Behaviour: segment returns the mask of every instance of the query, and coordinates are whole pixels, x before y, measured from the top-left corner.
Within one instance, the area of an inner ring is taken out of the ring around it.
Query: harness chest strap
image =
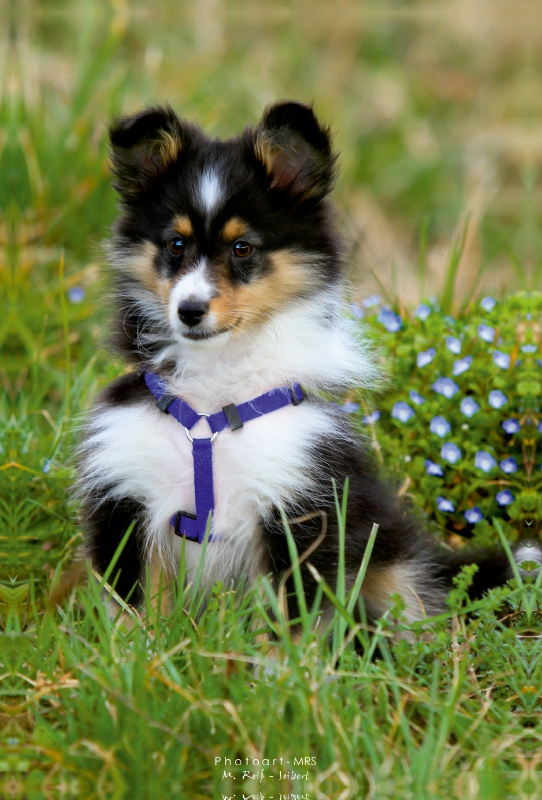
[[[196,516],[180,510],[169,520],[176,534],[201,543],[203,542],[209,516],[214,510],[214,500],[212,454],[212,443],[219,433],[229,427],[233,431],[240,429],[247,422],[289,405],[299,405],[305,397],[299,383],[274,389],[240,405],[230,404],[214,414],[207,414],[195,411],[188,403],[181,398],[168,393],[165,383],[154,373],[148,372],[143,375],[146,385],[155,398],[157,407],[164,413],[170,414],[184,427],[187,437],[192,443]],[[191,438],[190,431],[203,415],[206,419],[212,434],[211,438]],[[210,541],[221,538],[213,531],[211,523]]]

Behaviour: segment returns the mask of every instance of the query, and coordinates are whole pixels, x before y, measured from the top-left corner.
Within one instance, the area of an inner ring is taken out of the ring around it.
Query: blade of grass
[[[287,518],[283,508],[281,506],[280,513],[282,522],[285,532],[291,564],[290,572],[293,574],[294,584],[298,606],[303,625],[305,631],[308,615],[304,588],[300,568],[300,562],[296,544]],[[283,577],[281,581],[281,588],[284,592],[286,581]]]
[[[461,259],[464,250],[467,233],[471,218],[467,218],[462,231],[460,237],[452,243],[450,254],[447,265],[444,284],[440,302],[443,313],[447,314],[451,313],[453,304],[456,277]]]
[[[344,485],[342,501],[340,504],[335,480],[333,480],[333,488],[337,518],[338,528],[338,552],[337,575],[336,598],[344,607],[346,594],[345,555],[346,524],[347,506],[347,500],[349,484],[349,479],[347,478]],[[339,616],[333,632],[333,651],[336,652],[340,644],[345,638],[347,625],[343,617]]]
[[[391,307],[396,308],[398,303],[397,298],[394,300],[381,280],[377,273],[371,268],[371,272],[377,283],[381,291],[388,303]]]
[[[109,579],[126,544],[135,526],[135,520],[133,520],[128,527],[115,551],[115,552],[106,570],[101,578],[101,585],[105,584]]]
[[[357,602],[369,563],[379,527],[378,523],[374,523],[366,547],[361,564],[359,569],[353,586],[349,594],[348,602],[346,607],[349,614],[352,614]]]
[[[428,222],[427,218],[423,218],[421,225],[418,264],[418,278],[420,301],[425,297],[427,272],[427,251],[428,229]]]
[[[70,404],[71,382],[71,349],[69,333],[69,326],[64,277],[65,253],[62,249],[59,264],[59,285],[60,299],[61,315],[64,332],[66,365],[65,370],[66,377],[65,388],[65,399],[64,420],[70,420]]]
[[[469,289],[465,294],[464,300],[459,308],[459,315],[462,315],[472,300],[475,294],[479,284],[488,266],[502,246],[504,235],[503,235],[482,262],[478,268]]]
[[[210,512],[208,517],[203,541],[201,546],[201,550],[196,577],[195,581],[191,588],[191,595],[190,608],[189,612],[191,616],[197,616],[205,598],[205,592],[199,592],[201,580],[209,539],[212,523],[212,513]]]
[[[500,520],[494,517],[493,519],[493,523],[501,541],[504,550],[509,560],[513,574],[520,587],[523,587],[523,581],[518,567],[509,544],[503,532]]]
[[[128,604],[124,600],[108,582],[104,580],[96,570],[92,568],[91,572],[100,585],[100,588],[106,591],[109,596],[119,605],[122,610],[126,613],[140,625],[142,625],[142,620],[134,609]]]

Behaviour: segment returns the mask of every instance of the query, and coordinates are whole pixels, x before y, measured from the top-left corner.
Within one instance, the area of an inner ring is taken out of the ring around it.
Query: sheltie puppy
[[[286,512],[299,555],[314,547],[300,569],[308,603],[315,596],[316,582],[307,562],[335,589],[338,566],[338,527],[332,480],[340,491],[349,478],[345,563],[347,591],[355,581],[373,524],[380,526],[361,592],[369,620],[377,620],[390,606],[390,596],[397,593],[404,599],[406,621],[413,622],[443,611],[451,579],[461,564],[474,558],[451,554],[436,545],[390,487],[380,482],[374,460],[341,412],[322,398],[322,393],[373,386],[378,376],[370,351],[344,315],[342,246],[328,198],[337,166],[329,132],[306,105],[285,101],[267,108],[259,124],[226,141],[211,138],[164,106],[114,120],[109,131],[114,185],[122,200],[110,247],[116,309],[113,345],[135,368],[110,385],[95,402],[79,452],[79,488],[87,555],[103,575],[129,526],[134,526],[110,579],[119,595],[135,605],[142,602],[146,574],[151,575],[150,594],[176,577],[184,537],[187,579],[192,581],[200,559],[204,529],[209,537],[202,576],[203,586],[253,584],[259,574],[271,574],[277,586],[291,562],[280,510]],[[477,594],[508,579],[510,567],[503,553],[480,554],[472,592]],[[298,614],[291,576],[287,582],[290,619]],[[207,449],[202,463],[192,439]],[[266,397],[281,401],[265,411]]]

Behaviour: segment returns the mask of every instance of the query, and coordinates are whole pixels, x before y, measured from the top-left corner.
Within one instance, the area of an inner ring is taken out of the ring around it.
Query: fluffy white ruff
[[[295,301],[258,327],[252,327],[243,332],[224,335],[201,342],[190,342],[173,328],[172,334],[173,342],[156,357],[154,365],[158,370],[162,363],[172,361],[179,366],[169,381],[169,390],[181,396],[200,410],[210,412],[221,409],[226,401],[239,403],[277,386],[298,380],[309,390],[339,390],[349,387],[373,386],[379,377],[368,342],[363,337],[357,324],[345,318],[342,296],[339,290],[327,290],[309,299]]]
[[[232,402],[241,403],[275,387],[299,380],[309,390],[372,383],[377,375],[364,343],[354,338],[356,328],[341,317],[340,297],[328,294],[283,311],[262,328],[232,336],[215,346],[178,342],[161,355],[162,359],[175,357],[180,369],[168,382],[168,391],[180,395],[199,411],[211,413]],[[338,448],[347,435],[338,413],[326,405],[306,404],[286,407],[250,422],[238,431],[223,430],[213,444],[213,459],[215,506],[214,529],[224,540],[208,544],[203,579],[207,587],[219,580],[226,582],[243,574],[253,581],[262,566],[261,522],[280,505],[301,503],[311,495],[315,477],[324,466],[314,462],[313,447],[324,438],[333,440]],[[144,402],[128,406],[96,408],[83,446],[82,491],[114,486],[108,496],[116,498],[132,497],[146,504],[145,544],[148,550],[155,550],[170,569],[179,563],[181,540],[173,534],[168,519],[179,510],[195,513],[192,450],[183,428],[172,416],[161,413],[154,405]],[[202,547],[197,543],[186,541],[187,568],[197,568]],[[194,436],[210,435],[204,419],[191,431]]]

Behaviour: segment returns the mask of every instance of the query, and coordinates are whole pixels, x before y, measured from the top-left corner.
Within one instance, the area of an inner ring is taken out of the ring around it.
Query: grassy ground
[[[375,630],[349,631],[362,653],[345,636],[353,603],[337,587],[331,651],[311,635],[309,608],[302,643],[294,647],[277,606],[282,667],[266,677],[254,631],[268,628],[275,599],[266,587],[252,595],[218,590],[196,626],[198,597],[179,594],[174,614],[167,620],[150,612],[131,629],[108,618],[96,584],[70,569],[80,536],[70,492],[72,448],[91,395],[124,369],[99,347],[107,318],[100,244],[115,213],[105,162],[104,121],[109,114],[164,98],[222,135],[255,121],[265,102],[286,95],[315,100],[322,113],[336,123],[344,170],[337,192],[352,250],[353,301],[378,290],[382,302],[363,309],[364,320],[395,380],[385,394],[341,397],[403,494],[408,494],[436,537],[456,548],[472,537],[478,544],[541,534],[540,431],[540,274],[536,269],[540,196],[533,178],[538,109],[529,92],[539,81],[535,51],[523,56],[518,16],[473,5],[418,11],[343,2],[338,9],[305,5],[225,6],[215,0],[193,5],[162,3],[156,11],[93,0],[79,3],[20,3],[11,14],[11,49],[5,51],[0,173],[3,312],[0,322],[2,405],[0,492],[0,703],[0,777],[6,797],[211,797],[410,798],[539,797],[541,720],[540,585],[526,575],[469,608],[462,582],[452,594],[449,613],[433,623],[431,641],[391,643],[390,626],[401,616],[399,603]],[[514,473],[475,467],[478,451],[519,465]],[[385,305],[401,316],[401,330],[388,333],[379,314]],[[431,388],[439,377],[453,377],[458,391],[449,399]],[[450,421],[451,434],[442,439],[430,429],[436,415]],[[491,311],[478,304],[482,284],[500,300]],[[416,301],[435,293],[425,321],[414,313]],[[470,419],[459,410],[462,398],[473,398],[481,409]],[[443,444],[455,444],[462,454],[453,465],[441,453]],[[501,410],[488,403],[490,391],[501,391],[508,400]],[[407,403],[414,412],[405,422],[397,417],[396,403]],[[521,431],[505,435],[500,422],[517,418]],[[480,323],[495,329],[494,344],[479,338]],[[470,354],[470,369],[456,376],[453,363]],[[462,343],[461,355],[451,353],[444,343],[451,335]],[[484,519],[468,524],[463,512],[476,506]],[[494,349],[511,357],[507,369],[495,364]],[[435,358],[422,368],[417,357],[435,347]],[[426,458],[441,466],[443,476],[427,474]],[[514,501],[502,507],[496,497],[509,490]],[[439,509],[439,496],[453,503],[453,513]],[[423,406],[411,399],[412,390],[425,399]]]

